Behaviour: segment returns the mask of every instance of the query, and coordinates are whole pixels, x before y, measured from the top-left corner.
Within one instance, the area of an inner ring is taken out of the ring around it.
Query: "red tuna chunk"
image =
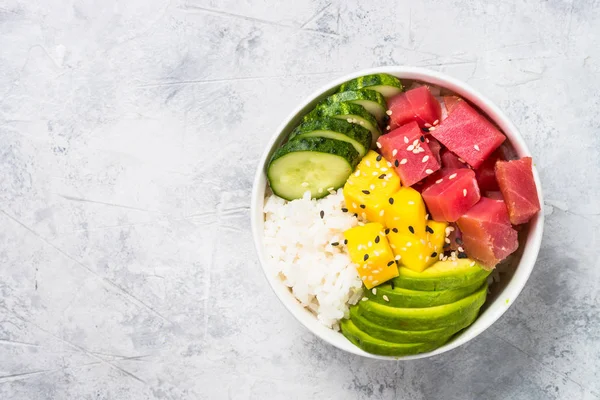
[[[378,139],[378,146],[386,159],[393,163],[396,170],[399,175],[404,186],[411,186],[428,176],[439,169],[440,165],[429,147],[421,130],[416,122],[412,122],[396,129]]]
[[[478,168],[483,162],[494,150],[500,146],[505,139],[505,137],[495,126],[464,101],[460,101],[454,107],[452,111],[444,121],[431,132],[434,137],[456,155],[460,157],[474,168]]]
[[[495,168],[496,178],[508,209],[508,213],[512,224],[517,225],[528,222],[540,209],[540,204],[532,170],[532,159],[529,157],[525,157],[518,160],[506,161],[498,161]]]
[[[450,170],[422,192],[422,196],[433,219],[437,221],[445,221],[452,222],[456,221],[473,206],[480,200],[480,192],[475,177],[475,173],[471,170],[463,167],[462,169]]]
[[[494,200],[483,197],[479,202],[460,218],[457,222],[462,234],[463,247],[468,256],[480,262],[489,268],[495,267],[498,263],[504,259],[518,248],[518,234],[516,230],[512,228],[505,203],[501,200]]]
[[[455,169],[462,168],[466,168],[467,166],[465,163],[460,161],[458,157],[447,149],[443,149],[440,156],[441,160],[442,168]]]
[[[459,97],[455,96],[444,96],[443,98],[444,104],[446,108],[448,114],[450,114],[458,103],[463,100]]]
[[[417,122],[422,129],[426,124],[430,126],[441,119],[441,107],[439,103],[430,92],[427,86],[420,86],[420,87],[406,91],[395,96],[388,100],[388,107],[391,112],[389,126],[393,129],[413,121]]]
[[[441,158],[440,153],[442,149],[442,147],[440,143],[430,135],[426,135],[425,138],[426,138],[426,142],[428,145],[433,154],[437,161],[441,164]]]

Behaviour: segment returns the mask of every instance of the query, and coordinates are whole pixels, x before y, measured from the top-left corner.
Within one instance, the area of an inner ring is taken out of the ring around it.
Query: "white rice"
[[[264,210],[265,216],[264,243],[273,273],[281,278],[301,304],[313,312],[321,323],[333,329],[339,329],[338,320],[348,316],[349,305],[358,303],[362,296],[362,282],[345,249],[343,232],[348,229],[357,225],[359,221],[351,214],[340,211],[345,206],[341,189],[322,199],[312,200],[308,191],[302,199],[288,202],[273,194],[266,196]],[[331,246],[335,242],[339,242],[339,246]]]

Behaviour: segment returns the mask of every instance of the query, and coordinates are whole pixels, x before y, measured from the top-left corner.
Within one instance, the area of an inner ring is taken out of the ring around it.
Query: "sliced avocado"
[[[389,283],[378,285],[375,295],[371,291],[367,291],[366,296],[371,300],[381,304],[393,307],[408,308],[417,308],[432,307],[455,302],[475,292],[484,282],[488,276],[484,276],[468,286],[452,289],[433,291],[414,290],[396,287]]]
[[[455,289],[468,286],[477,282],[488,276],[492,272],[483,269],[479,264],[470,259],[460,259],[455,261],[439,261],[426,269],[422,272],[416,272],[401,266],[399,269],[399,276],[393,279],[393,282],[396,287],[414,290],[429,291],[437,291],[451,289]]]
[[[421,343],[394,343],[375,338],[363,332],[350,320],[342,320],[340,324],[342,333],[347,339],[360,348],[367,352],[374,354],[390,356],[400,356],[416,354],[430,351],[442,345],[444,341]]]
[[[395,343],[418,343],[446,341],[459,331],[472,324],[478,316],[479,309],[464,316],[442,328],[429,330],[402,330],[386,328],[369,321],[358,314],[358,306],[350,308],[350,318],[356,327],[362,331],[375,338]]]
[[[487,293],[487,281],[474,293],[464,298],[453,303],[433,307],[421,308],[398,308],[387,306],[371,301],[360,301],[357,311],[358,315],[380,326],[394,329],[415,330],[427,330],[443,328],[471,314],[480,308],[485,301]]]

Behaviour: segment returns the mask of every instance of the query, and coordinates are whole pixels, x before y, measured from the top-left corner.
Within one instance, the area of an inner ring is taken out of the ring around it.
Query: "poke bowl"
[[[252,192],[251,215],[254,242],[263,271],[274,293],[293,316],[315,335],[337,348],[361,356],[389,360],[422,358],[444,353],[473,339],[499,319],[513,303],[530,277],[540,248],[544,223],[541,185],[527,145],[517,129],[496,105],[461,81],[438,72],[413,67],[391,66],[360,71],[334,80],[309,96],[285,119],[270,140],[258,164]]]

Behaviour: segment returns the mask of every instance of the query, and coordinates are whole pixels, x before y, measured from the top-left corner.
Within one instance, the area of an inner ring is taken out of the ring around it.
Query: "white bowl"
[[[523,288],[533,269],[541,245],[544,218],[542,209],[530,222],[526,238],[519,246],[520,257],[501,275],[501,281],[491,286],[491,291],[479,317],[471,326],[457,335],[449,342],[433,351],[416,355],[400,357],[379,356],[365,352],[350,342],[340,333],[323,326],[311,312],[302,307],[279,278],[269,271],[268,262],[263,243],[264,216],[263,211],[264,200],[267,183],[265,171],[271,155],[287,137],[293,128],[298,125],[303,115],[311,109],[317,102],[337,90],[342,83],[360,76],[376,73],[385,73],[396,76],[402,80],[418,80],[448,89],[474,104],[499,126],[515,149],[520,157],[532,155],[517,129],[496,105],[463,82],[438,72],[420,68],[397,66],[389,66],[359,71],[330,82],[305,99],[283,122],[272,137],[258,164],[252,191],[251,210],[252,229],[255,246],[264,272],[272,288],[279,299],[298,321],[321,339],[338,348],[354,354],[377,359],[406,360],[429,357],[449,351],[475,338],[500,318],[515,300]],[[543,199],[539,177],[534,167],[534,175],[540,201],[543,208]]]

